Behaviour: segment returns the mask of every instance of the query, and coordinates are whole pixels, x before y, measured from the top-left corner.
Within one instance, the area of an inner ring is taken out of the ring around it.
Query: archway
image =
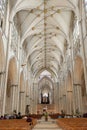
[[[49,71],[45,70],[40,74],[40,76],[39,76],[39,83],[38,84],[39,84],[39,90],[40,90],[40,93],[39,93],[45,99],[45,98],[50,98],[49,101],[47,101],[47,104],[49,102],[51,105],[54,101],[53,101],[54,99],[53,99],[53,94],[54,92],[53,92],[54,89],[53,89],[53,82],[54,81],[50,72]],[[44,93],[49,96],[48,97],[44,97]],[[44,102],[42,101],[43,103],[46,103],[46,102]],[[41,101],[39,102],[40,103]],[[42,100],[40,99],[40,100]],[[40,97],[40,96],[39,96]]]
[[[85,89],[86,90],[85,84],[84,73],[84,69],[83,62],[81,58],[82,57],[77,56],[75,60],[74,69],[74,98],[75,96],[74,100],[75,112],[79,111],[77,112],[79,113],[83,113],[85,108],[84,103],[84,102],[87,103],[85,101],[86,95],[85,91],[86,93]]]
[[[5,113],[9,114],[13,114],[11,113],[15,110],[17,110],[17,103],[18,91],[18,87],[17,78],[18,80],[17,75],[17,65],[15,57],[14,57],[10,59],[9,63],[8,72],[7,83],[6,98],[6,102]]]
[[[50,99],[49,95],[52,93],[50,93],[51,89],[50,91],[50,86],[46,84],[45,84],[41,86],[41,104],[50,104]]]
[[[39,102],[38,106],[38,110],[41,112],[45,109],[46,109],[50,112],[54,112],[55,111],[54,104],[54,81],[52,77],[51,73],[46,70],[42,72],[39,77],[38,88],[39,92],[38,93],[38,104]]]

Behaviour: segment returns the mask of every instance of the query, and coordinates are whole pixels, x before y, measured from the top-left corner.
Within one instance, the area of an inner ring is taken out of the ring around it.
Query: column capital
[[[11,87],[18,87],[18,84],[11,84]]]
[[[68,90],[67,92],[72,92],[72,90]]]
[[[61,99],[62,99],[62,97],[58,98]]]
[[[81,86],[81,84],[79,83],[73,83],[74,86]]]
[[[6,72],[2,72],[1,70],[0,75],[1,75],[5,73]]]
[[[9,22],[11,25],[13,23],[10,19]]]
[[[25,91],[20,91],[20,93],[25,93]]]
[[[29,95],[26,95],[26,97],[29,97]]]

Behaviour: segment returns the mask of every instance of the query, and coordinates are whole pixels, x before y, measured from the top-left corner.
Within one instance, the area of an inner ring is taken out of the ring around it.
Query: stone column
[[[5,72],[0,72],[0,94],[1,92],[2,86],[3,84],[2,85],[3,81],[3,74],[4,76]]]
[[[35,88],[34,87],[34,91],[33,102],[33,112],[35,115],[36,111],[36,101],[35,96],[36,96],[35,92]]]
[[[19,89],[17,84],[15,87],[15,98],[14,109],[16,109],[16,110],[18,114],[19,102]]]
[[[56,112],[58,112],[58,88],[57,86],[56,93]]]
[[[52,96],[51,98],[52,95],[51,91],[50,93],[49,91],[49,103],[52,104]]]
[[[38,93],[36,88],[35,93],[35,104],[36,108],[34,109],[36,109],[36,113],[37,113],[37,109],[38,101],[37,103],[38,99]]]
[[[58,97],[58,113],[62,112],[61,111],[60,104],[60,97]]]
[[[34,90],[35,92],[34,88],[34,84],[33,83],[32,90],[32,112],[34,115],[34,108],[35,110],[34,105],[34,97],[35,95]]]
[[[60,83],[59,90],[59,94],[58,92],[59,98],[58,96],[59,102],[59,112],[60,114],[62,109],[63,111],[63,90],[62,92],[63,87]]]
[[[82,96],[81,85],[79,84],[74,84],[73,88],[74,86],[73,91],[74,89],[74,98],[75,106],[74,110],[75,108],[74,112],[76,112],[77,108],[78,110],[81,114],[83,113],[82,102]]]
[[[66,113],[67,111],[67,104],[66,106],[67,102],[67,98],[66,100],[67,96],[66,97],[67,93],[67,90],[66,92],[67,88],[67,84],[66,79],[64,79],[63,90],[62,99],[63,97],[63,112]]]
[[[37,103],[40,104],[41,104],[41,99],[42,101],[41,94],[42,94],[41,89],[37,88]]]
[[[29,113],[31,113],[31,109],[30,111],[31,107],[31,102],[30,97],[31,99],[30,89],[30,85],[29,87],[29,97],[28,101],[29,105]]]
[[[9,33],[7,44],[6,57],[5,67],[4,68],[6,69],[4,69],[6,73],[5,72],[3,83],[2,87],[3,85],[3,89],[4,91],[2,93],[2,109],[1,107],[2,111],[1,109],[2,112],[1,112],[3,116],[5,114],[5,110],[6,98],[7,82],[8,71],[9,59],[9,55],[10,51],[8,50],[10,50],[11,40],[11,35],[12,23],[13,22],[9,21],[9,26],[8,35]]]
[[[62,109],[63,111],[63,97],[60,97],[59,100],[59,112],[60,114]]]
[[[58,94],[59,88],[57,87],[59,87],[57,82],[56,84],[55,82],[55,101],[56,113],[58,112]]]
[[[66,110],[67,114],[72,114],[73,107],[72,96],[72,91],[68,90],[67,93],[67,112]]]
[[[30,101],[30,112],[32,115],[32,106],[33,108],[32,103],[32,95],[33,97],[32,92],[32,86],[30,86],[30,99],[29,97]]]
[[[59,96],[60,92],[59,93],[60,86],[58,86],[58,114],[60,111],[60,94]]]
[[[26,92],[22,91],[20,92],[19,105],[20,103],[19,107],[19,111],[22,113],[20,114],[25,114],[25,93]]]
[[[25,114],[29,114],[30,112],[29,108],[30,110],[29,106],[30,108],[29,101],[29,95],[26,95],[25,99],[26,97],[25,101],[26,103],[25,108],[26,106],[25,110]]]
[[[0,115],[2,115],[2,111],[3,99],[4,87],[3,89],[4,76],[5,72],[0,72],[0,107],[1,105],[0,110]]]
[[[57,82],[57,84],[57,113],[58,111],[58,96],[59,86]]]
[[[80,36],[79,37],[80,37],[80,45],[81,45],[81,50],[82,52],[81,53],[84,54],[82,56],[83,57],[83,65],[84,65],[84,76],[85,76],[86,93],[87,93],[87,56],[86,57],[87,53],[86,53],[86,48],[87,48],[86,44],[87,44],[87,33],[86,34],[84,33],[85,32],[85,27],[84,27],[84,16],[83,16],[84,15],[82,10],[82,7],[84,7],[83,3],[84,4],[84,1],[83,0],[80,0],[80,2],[79,2],[79,10],[80,12],[79,13],[80,13],[80,18],[79,18],[79,22],[78,25],[79,25],[79,32],[80,32]],[[84,35],[85,34],[85,35]]]
[[[54,87],[52,90],[52,104],[54,104]]]
[[[61,103],[60,99],[61,101],[61,93],[60,88],[61,90],[60,86],[59,86],[58,99],[58,110],[59,114],[61,111],[61,104],[59,103]]]
[[[12,108],[12,112],[15,110],[17,110],[17,91],[18,85],[12,84],[11,87],[11,96]]]
[[[26,105],[29,105],[29,95],[26,95]]]
[[[34,83],[34,112],[36,115],[37,111],[37,107],[38,101],[37,103],[38,99],[37,100],[38,96],[38,94],[37,96],[38,92],[38,83]]]
[[[64,93],[62,99],[63,97],[63,110],[66,114],[67,107],[66,109],[67,106],[66,105],[67,102],[66,101],[66,95]]]
[[[55,109],[56,112],[56,101],[55,100],[56,95],[55,91],[56,93],[55,88],[56,90],[55,86],[55,82],[54,84],[53,95],[54,99],[53,97],[54,101]]]

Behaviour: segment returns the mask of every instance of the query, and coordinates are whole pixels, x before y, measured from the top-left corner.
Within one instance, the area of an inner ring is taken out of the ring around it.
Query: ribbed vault
[[[58,73],[58,69],[59,70],[64,58],[65,52],[66,54],[67,47],[69,43],[69,38],[70,26],[72,21],[71,18],[73,14],[73,12],[76,14],[78,7],[77,9],[78,0],[65,0],[61,1],[57,0],[15,0],[15,1],[12,5],[12,9],[11,14],[10,21],[15,20],[16,17],[18,19],[18,23],[17,24],[19,27],[21,31],[21,45],[24,49],[25,48],[26,53],[26,57],[25,61],[28,62],[29,62],[31,69],[34,75],[36,75],[42,70],[48,69],[49,67],[50,72],[53,72],[57,77]]]

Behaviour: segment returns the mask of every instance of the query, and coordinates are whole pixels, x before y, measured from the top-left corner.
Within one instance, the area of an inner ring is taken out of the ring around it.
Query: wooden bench
[[[62,130],[87,130],[87,118],[60,118],[62,119],[57,119],[57,122],[60,127],[64,129]]]
[[[30,127],[28,121],[27,123],[25,119],[11,119],[9,120],[0,120],[0,130],[31,130],[31,125]],[[36,119],[33,119],[33,126],[37,123]]]
[[[31,114],[31,116],[32,118],[41,119],[42,115],[43,114]]]
[[[56,113],[54,114],[49,114],[49,115],[52,119],[56,119],[60,116],[63,117],[65,116],[62,114]]]

